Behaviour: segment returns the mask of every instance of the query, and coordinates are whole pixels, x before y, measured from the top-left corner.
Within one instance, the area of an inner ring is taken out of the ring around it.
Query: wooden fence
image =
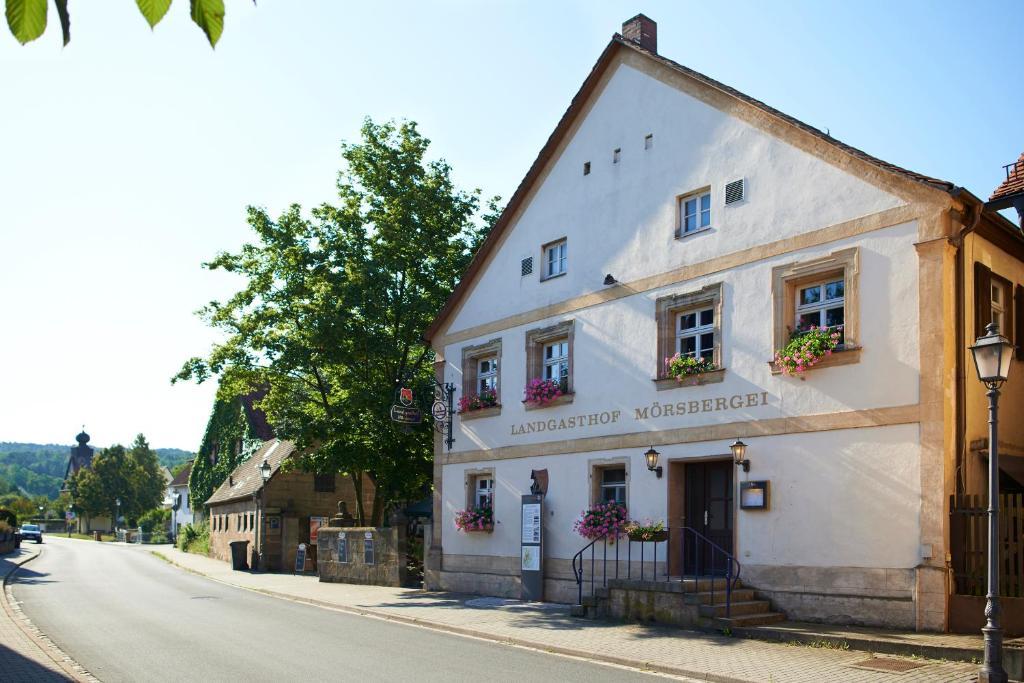
[[[983,596],[987,591],[987,557],[988,533],[987,497],[976,495],[964,495],[958,503],[952,496],[950,501],[952,554],[955,589],[956,594]],[[1024,494],[1007,494],[1000,496],[999,533],[999,592],[1002,597],[1024,597]]]

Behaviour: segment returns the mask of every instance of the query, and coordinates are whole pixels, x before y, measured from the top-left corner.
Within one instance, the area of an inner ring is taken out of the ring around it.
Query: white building
[[[172,511],[170,529],[172,535],[177,536],[179,528],[187,524],[192,524],[194,520],[193,512],[189,506],[189,480],[193,461],[189,461],[181,471],[174,476],[167,489],[167,503]]]
[[[956,446],[952,425],[954,369],[965,357],[955,349],[954,255],[951,239],[983,206],[973,195],[946,182],[906,171],[856,150],[768,106],[657,54],[655,23],[640,15],[613,37],[427,336],[438,357],[438,378],[456,384],[462,397],[494,389],[499,405],[456,416],[453,449],[437,441],[435,464],[435,526],[428,562],[427,587],[513,596],[520,595],[520,496],[529,492],[533,470],[547,470],[545,571],[547,599],[577,602],[570,558],[589,542],[572,531],[580,512],[601,499],[625,501],[631,518],[662,520],[673,530],[686,526],[708,536],[742,563],[742,577],[789,617],[928,629],[947,628],[948,504]],[[796,325],[843,325],[844,345],[801,376],[782,375],[771,362]],[[665,376],[665,359],[680,350],[709,358],[717,369],[682,382]],[[495,524],[491,533],[457,531],[454,516],[483,497],[492,498]],[[522,402],[529,379],[561,378],[566,394],[542,408]],[[739,509],[740,482],[768,481],[767,509]],[[730,443],[744,440],[749,473],[732,463]],[[657,448],[665,476],[648,471],[643,453]],[[986,211],[985,230],[1007,231],[1008,221]]]

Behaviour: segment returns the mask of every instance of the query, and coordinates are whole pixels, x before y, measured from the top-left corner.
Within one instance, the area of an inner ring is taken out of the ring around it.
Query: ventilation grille
[[[743,179],[741,179],[727,183],[725,190],[725,204],[729,205],[743,200],[745,196],[745,184]]]
[[[521,264],[521,276],[526,276],[532,274],[533,270],[533,264],[534,260],[532,256],[522,259]]]

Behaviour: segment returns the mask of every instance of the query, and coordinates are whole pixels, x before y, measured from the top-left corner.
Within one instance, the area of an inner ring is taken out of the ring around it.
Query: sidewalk
[[[221,582],[301,602],[547,651],[708,681],[756,683],[818,683],[826,681],[869,683],[976,682],[977,664],[891,656],[875,657],[865,652],[726,637],[651,625],[610,623],[572,618],[566,605],[530,604],[507,599],[425,592],[421,590],[318,582],[317,577],[231,571],[229,564],[163,546],[154,551],[182,568]]]
[[[77,666],[28,623],[8,588],[8,578],[14,570],[38,556],[41,550],[39,546],[22,545],[20,549],[0,557],[0,579],[3,583],[0,597],[0,678],[6,683],[43,683],[94,680],[82,671],[76,670]]]

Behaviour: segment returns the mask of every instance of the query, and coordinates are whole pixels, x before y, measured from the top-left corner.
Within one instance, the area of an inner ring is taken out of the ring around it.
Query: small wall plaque
[[[769,507],[769,481],[766,480],[762,481],[745,481],[740,483],[740,508],[746,510],[767,510]]]

